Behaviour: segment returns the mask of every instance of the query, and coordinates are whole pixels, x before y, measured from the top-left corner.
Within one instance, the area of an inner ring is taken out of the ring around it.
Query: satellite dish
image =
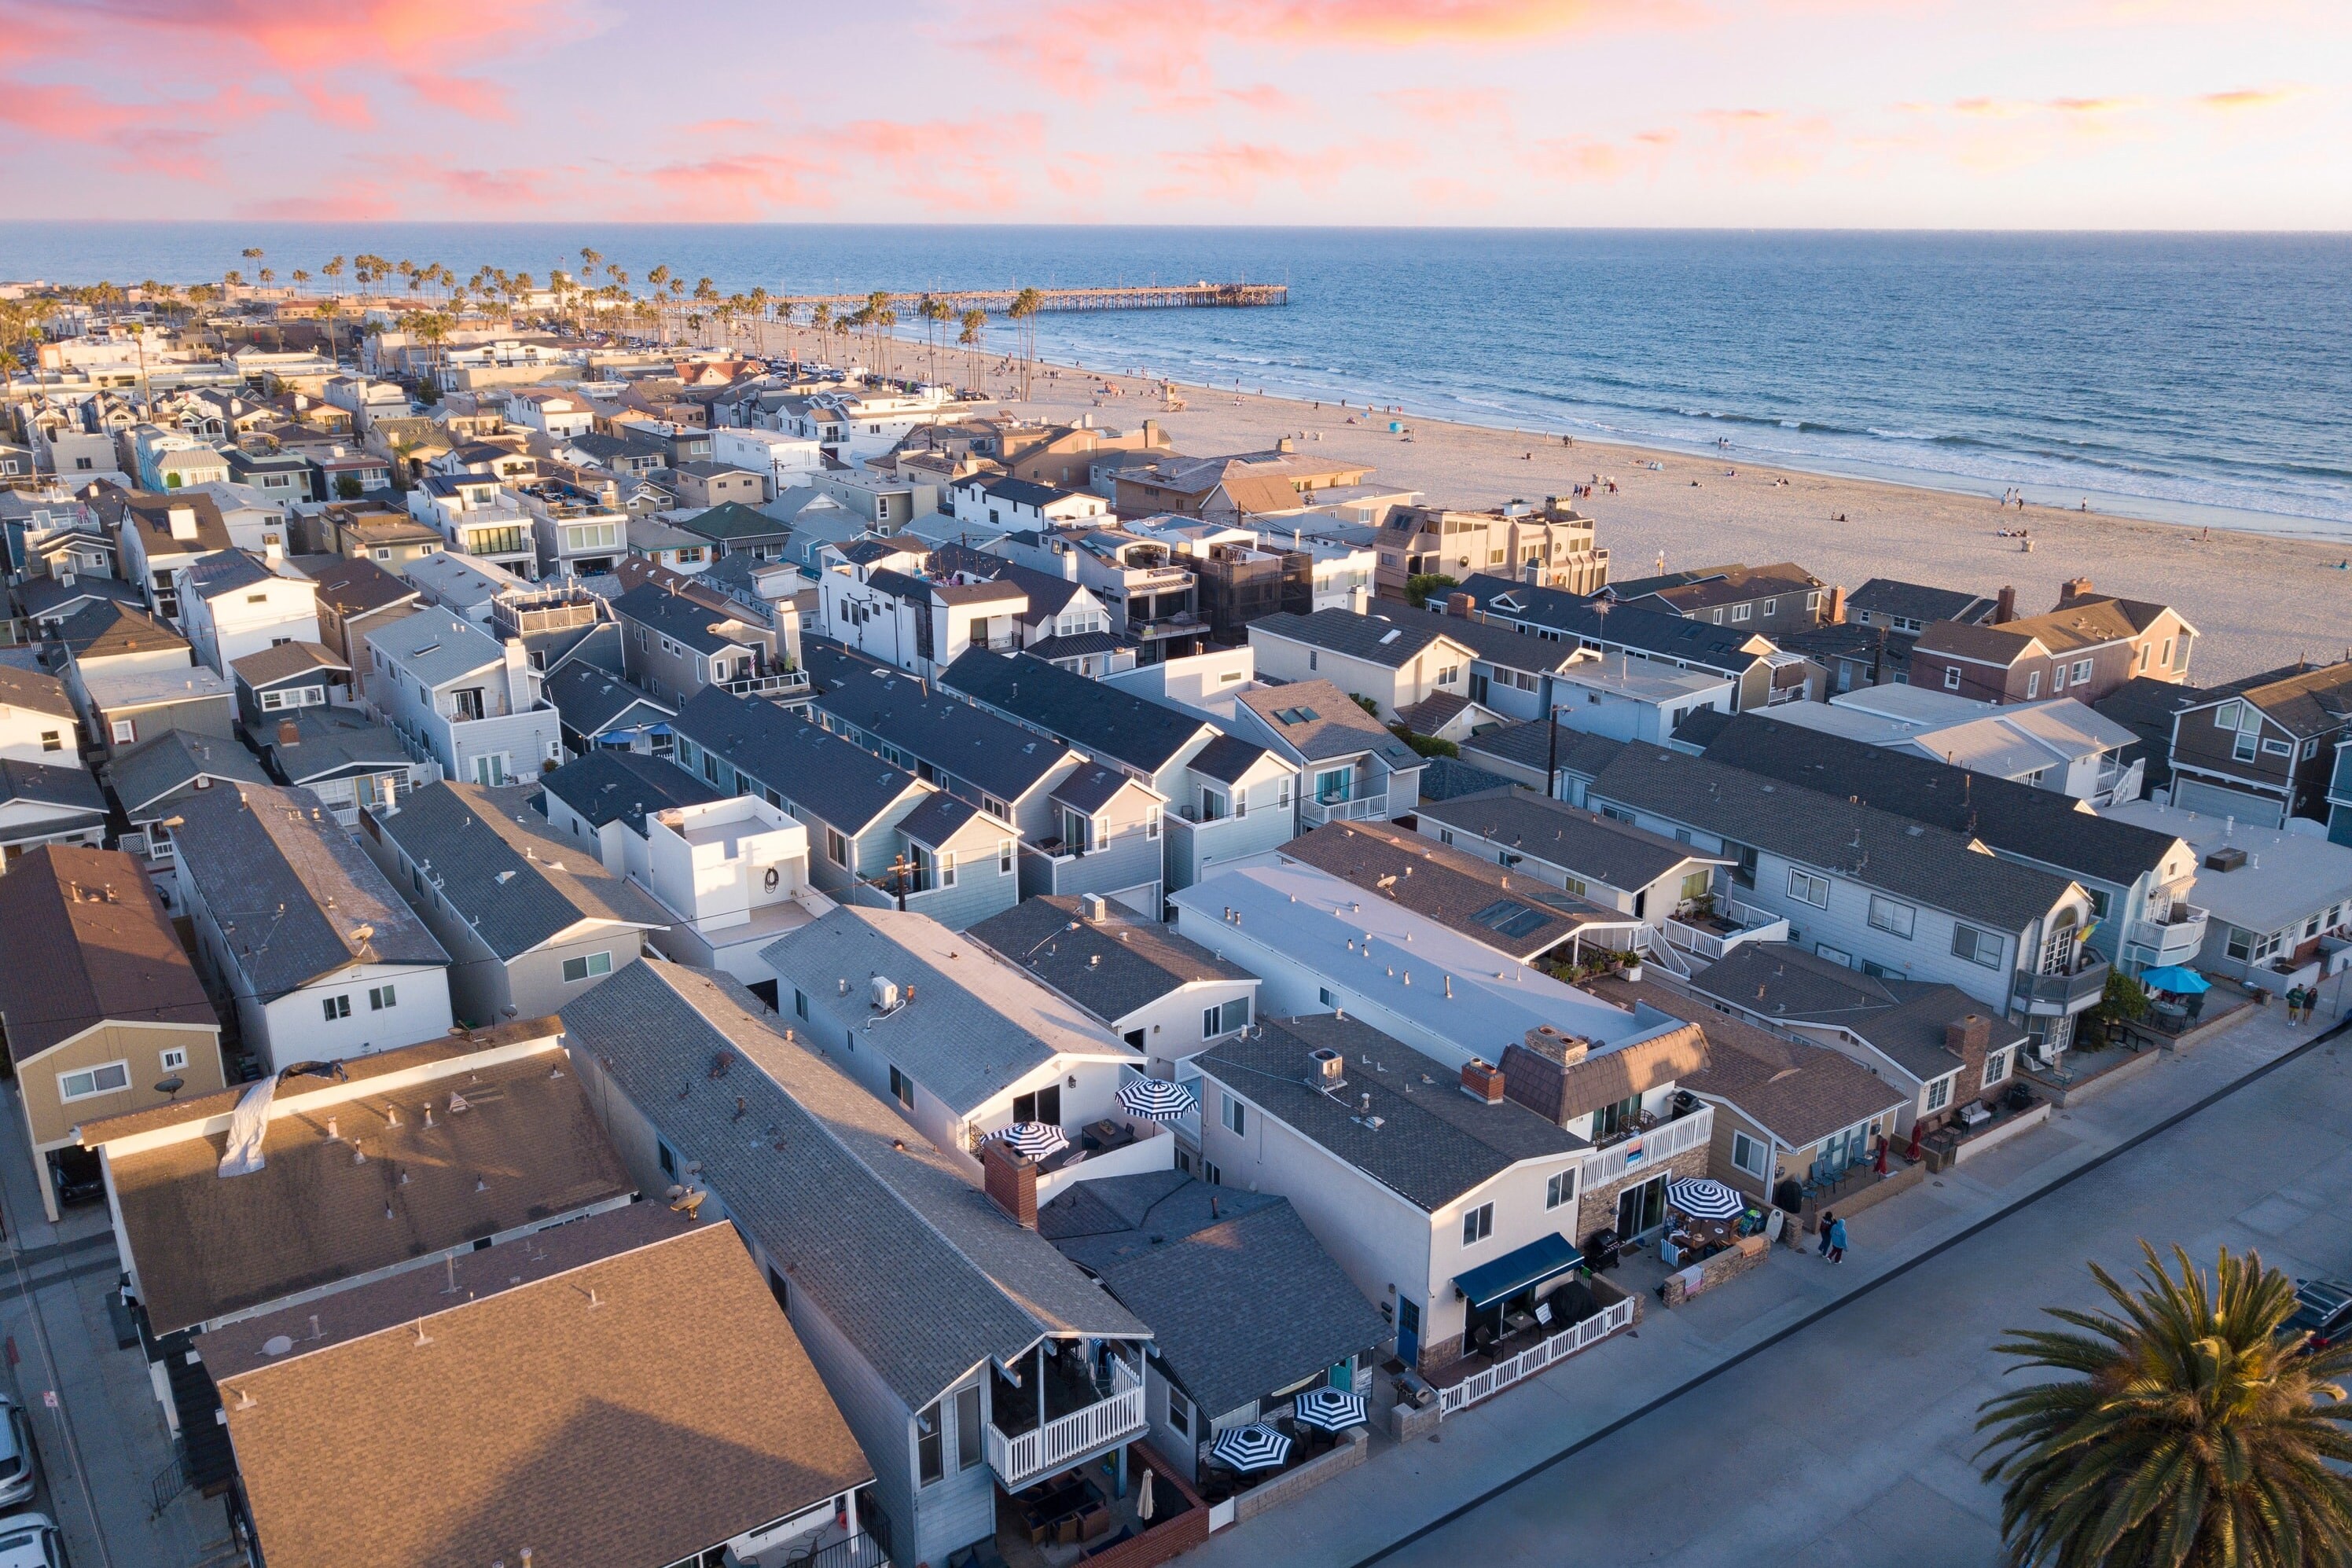
[[[362,924],[352,928],[350,934],[352,940],[357,943],[364,944],[372,940],[376,934],[375,927],[371,924]]]
[[[184,1079],[175,1073],[165,1077],[153,1085],[154,1092],[163,1093],[173,1099],[185,1085]]]

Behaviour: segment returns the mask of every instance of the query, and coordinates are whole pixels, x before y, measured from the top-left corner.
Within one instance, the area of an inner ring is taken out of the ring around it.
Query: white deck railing
[[[1621,1179],[1630,1169],[1656,1167],[1672,1156],[1709,1142],[1712,1134],[1713,1105],[1702,1105],[1698,1109],[1610,1145],[1584,1160],[1580,1191],[1588,1193]]]
[[[1441,1419],[1459,1412],[1632,1324],[1636,1301],[1630,1295],[1591,1316],[1452,1386],[1440,1389],[1438,1407]]]
[[[1066,1466],[1092,1451],[1142,1431],[1146,1426],[1142,1382],[1122,1358],[1112,1358],[1113,1392],[1108,1397],[1015,1437],[1009,1437],[992,1424],[985,1428],[988,1457],[1002,1483],[1010,1490],[1017,1490],[1040,1475]]]

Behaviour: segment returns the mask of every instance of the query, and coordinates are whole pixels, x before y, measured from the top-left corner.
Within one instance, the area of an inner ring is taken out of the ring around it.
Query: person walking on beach
[[[1824,1259],[1828,1258],[1832,1246],[1832,1228],[1835,1222],[1833,1213],[1825,1210],[1820,1217],[1820,1239],[1817,1254]]]
[[[1832,1264],[1842,1263],[1847,1244],[1846,1223],[1841,1218],[1831,1223],[1829,1234],[1828,1261]]]

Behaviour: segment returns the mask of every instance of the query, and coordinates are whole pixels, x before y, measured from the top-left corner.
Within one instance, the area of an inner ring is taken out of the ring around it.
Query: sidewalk
[[[1184,1561],[1202,1564],[1355,1564],[1548,1459],[1589,1441],[1749,1354],[1769,1354],[1770,1343],[1919,1259],[2312,1041],[2331,1021],[2293,1030],[2274,1007],[2184,1056],[2170,1056],[2114,1090],[1860,1215],[1849,1226],[1853,1247],[1844,1264],[1830,1267],[1811,1253],[1775,1249],[1766,1265],[1671,1312],[1650,1301],[1642,1325],[1442,1424],[1434,1437],[1401,1446],[1377,1435],[1368,1462],[1284,1507],[1217,1533]]]

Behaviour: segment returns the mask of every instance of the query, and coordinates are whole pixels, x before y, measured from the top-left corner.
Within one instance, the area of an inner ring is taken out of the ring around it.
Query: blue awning
[[[1580,1253],[1566,1238],[1555,1232],[1456,1277],[1454,1284],[1473,1307],[1486,1307],[1541,1284],[1580,1264]]]

